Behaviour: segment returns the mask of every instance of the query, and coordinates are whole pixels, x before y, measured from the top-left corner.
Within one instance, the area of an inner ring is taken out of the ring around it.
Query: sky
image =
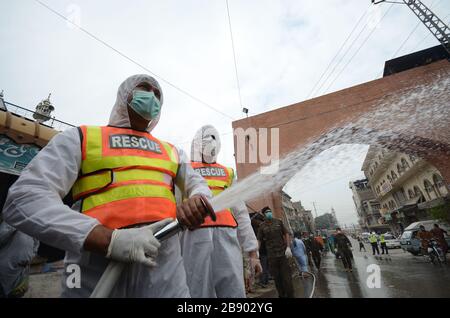
[[[243,118],[242,107],[249,108],[250,116],[379,78],[386,60],[439,44],[406,5],[382,4],[374,7],[369,0],[228,0],[241,95],[242,105],[238,93],[226,1],[222,0],[120,0],[75,1],[53,0],[0,1],[0,90],[4,90],[5,100],[32,109],[51,92],[57,118],[75,125],[106,125],[120,83],[132,74],[152,72],[160,82],[165,96],[161,119],[153,134],[188,151],[196,130],[203,125],[212,123],[222,134],[222,150],[217,161],[229,166],[234,166],[231,120]],[[368,145],[342,145],[342,151],[353,151],[353,156],[337,166],[324,156],[319,156],[315,178],[302,178],[301,170],[286,186],[286,191],[296,200],[301,200],[306,208],[314,210],[312,201],[316,204],[318,215],[328,212],[333,206],[341,224],[356,223],[356,214],[348,181],[364,177],[360,170]],[[450,22],[450,2],[446,0],[423,0],[438,16]],[[316,87],[322,89],[311,92],[330,62],[356,25],[355,30],[344,48],[326,73]],[[56,11],[94,36],[97,41],[50,10]]]

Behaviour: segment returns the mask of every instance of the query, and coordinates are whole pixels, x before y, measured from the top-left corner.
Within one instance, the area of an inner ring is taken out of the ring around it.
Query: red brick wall
[[[450,64],[447,60],[443,60],[359,85],[326,95],[247,118],[232,122],[233,130],[240,127],[245,129],[250,127],[261,128],[269,128],[278,127],[280,131],[280,157],[302,145],[312,138],[317,138],[332,127],[341,125],[350,122],[362,114],[373,109],[381,99],[398,91],[431,81],[437,73],[446,72],[450,73]],[[271,206],[277,216],[281,214],[281,204],[277,195],[269,194],[252,202],[252,206],[261,208],[267,205]],[[441,171],[448,184],[450,183],[450,158],[435,157],[431,156],[426,158]],[[260,167],[260,163],[253,164],[243,163],[236,163],[237,175],[241,179],[253,173]],[[236,151],[236,137],[235,139],[235,153]]]

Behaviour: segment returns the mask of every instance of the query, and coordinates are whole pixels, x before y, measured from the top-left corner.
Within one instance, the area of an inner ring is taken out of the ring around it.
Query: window
[[[415,197],[420,197],[420,198],[419,202],[421,203],[425,201],[425,198],[422,192],[419,188],[420,187],[414,186],[413,190],[414,188]]]
[[[438,197],[442,197],[442,194],[441,189],[444,185],[444,182],[441,176],[440,175],[435,173],[432,178],[433,178],[433,189],[434,189],[436,194]]]
[[[394,171],[391,171],[391,174],[392,178],[394,181],[398,178]]]
[[[390,175],[387,175],[387,180],[388,178],[389,182],[393,183],[391,182],[393,181]]]
[[[433,187],[433,186],[429,180],[425,179],[424,181],[424,185],[426,192],[430,193],[431,192],[434,190]]]
[[[433,174],[433,183],[437,186],[435,187],[439,188],[444,186],[444,182],[442,177],[438,174]]]
[[[399,164],[397,164],[397,171],[399,175],[404,171],[401,165]]]
[[[405,170],[410,168],[410,166],[406,159],[404,158],[401,159],[401,164],[404,170],[405,172]]]
[[[391,200],[389,202],[389,206],[390,210],[394,210],[396,206],[396,205],[395,201]]]
[[[413,190],[409,189],[408,191],[408,195],[410,199],[412,199],[416,196]]]

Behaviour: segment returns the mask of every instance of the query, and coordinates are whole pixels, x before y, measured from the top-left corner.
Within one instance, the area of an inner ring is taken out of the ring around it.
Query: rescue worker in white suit
[[[112,291],[110,297],[190,297],[181,255],[179,238],[174,236],[160,243],[153,234],[175,218],[191,229],[198,227],[212,208],[207,200],[211,198],[211,192],[203,178],[194,172],[185,153],[168,143],[155,138],[150,133],[159,120],[163,97],[161,88],[155,79],[147,75],[134,75],[125,80],[119,87],[116,101],[109,120],[109,125],[104,127],[86,126],[66,130],[55,136],[24,170],[18,180],[10,189],[4,210],[4,219],[19,230],[44,242],[66,251],[62,297],[89,297],[110,260],[129,263]],[[65,281],[74,270],[67,267],[72,264],[80,265],[81,288],[70,288]],[[176,206],[173,190],[175,184],[188,199]],[[62,198],[71,191],[76,203],[70,208],[62,203]],[[202,205],[202,200],[206,201],[206,207]]]
[[[181,236],[183,258],[186,270],[188,284],[192,297],[201,298],[246,298],[243,274],[243,263],[242,250],[249,255],[253,272],[259,273],[263,271],[258,257],[258,243],[252,228],[248,212],[243,202],[239,205],[216,213],[217,221],[213,221],[208,216],[200,228],[193,231],[185,231]],[[191,159],[194,170],[204,177],[214,196],[232,185],[235,180],[233,169],[220,165],[215,161],[220,150],[220,139],[218,131],[212,126],[208,125],[201,128],[195,135],[191,148]]]

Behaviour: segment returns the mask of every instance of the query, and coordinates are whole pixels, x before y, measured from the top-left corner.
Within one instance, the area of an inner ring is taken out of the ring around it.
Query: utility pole
[[[312,202],[314,207],[316,219],[318,216],[317,209],[315,203],[316,202]]]
[[[429,30],[433,35],[441,44],[450,56],[450,30],[449,26],[436,15],[424,4],[419,0],[403,0],[403,2],[380,0],[371,0],[373,4],[378,4],[383,2],[390,3],[402,4],[406,4],[420,20]]]

